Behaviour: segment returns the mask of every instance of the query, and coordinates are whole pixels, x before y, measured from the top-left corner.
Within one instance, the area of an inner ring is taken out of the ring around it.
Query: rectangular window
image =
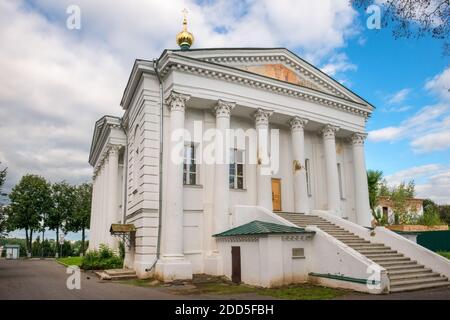
[[[196,185],[197,183],[197,174],[196,153],[196,149],[194,143],[192,143],[188,145],[185,145],[184,152],[183,178],[183,184],[186,185]]]
[[[344,199],[343,185],[342,174],[342,168],[340,163],[338,163],[337,166],[338,176],[339,188],[340,198],[343,199]]]
[[[304,248],[292,248],[292,258],[294,259],[298,258],[302,258],[306,257],[304,255]]]
[[[310,196],[312,195],[311,186],[310,169],[310,161],[309,159],[305,159],[305,168],[306,174],[307,192],[308,196]]]
[[[229,187],[232,189],[244,189],[244,150],[232,149],[230,151],[229,178]]]

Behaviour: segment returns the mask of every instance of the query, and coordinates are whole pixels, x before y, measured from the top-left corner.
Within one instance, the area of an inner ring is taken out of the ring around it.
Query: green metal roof
[[[244,235],[254,235],[277,234],[281,234],[304,233],[315,233],[301,228],[295,227],[255,220],[246,224],[236,227],[218,234],[212,235],[215,237],[241,236]]]

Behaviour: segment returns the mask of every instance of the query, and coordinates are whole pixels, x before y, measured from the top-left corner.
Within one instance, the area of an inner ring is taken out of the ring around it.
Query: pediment
[[[320,90],[320,87],[313,82],[306,79],[300,76],[293,70],[287,67],[280,63],[269,63],[271,64],[251,65],[246,65],[240,66],[237,68],[244,70],[264,76],[294,84],[299,85],[317,90]]]
[[[183,51],[177,51],[177,54],[243,70],[275,79],[302,86],[342,98],[354,102],[365,105],[372,110],[372,105],[337,81],[309,63],[302,59],[292,52],[284,48],[218,48],[216,49],[194,49]]]

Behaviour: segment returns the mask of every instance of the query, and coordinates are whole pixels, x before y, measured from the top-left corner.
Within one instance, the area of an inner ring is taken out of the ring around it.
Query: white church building
[[[165,281],[192,279],[194,274],[224,275],[234,281],[267,287],[307,281],[324,285],[374,293],[382,293],[448,285],[450,266],[448,260],[382,227],[372,228],[372,217],[369,204],[364,148],[366,121],[375,108],[364,99],[285,48],[236,48],[190,49],[194,37],[185,29],[177,37],[180,50],[164,50],[156,60],[136,60],[120,103],[124,111],[123,117],[103,116],[95,125],[89,160],[94,169],[91,223],[89,248],[93,250],[104,244],[117,250],[121,234],[126,246],[125,267],[134,270],[140,278],[155,276]]]

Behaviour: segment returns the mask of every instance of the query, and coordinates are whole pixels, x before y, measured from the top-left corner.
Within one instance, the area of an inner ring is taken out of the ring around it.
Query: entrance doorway
[[[232,270],[232,282],[240,284],[241,280],[241,258],[240,247],[236,247],[235,246],[231,247]]]
[[[273,207],[273,211],[280,211],[282,210],[281,205],[281,179],[272,178],[272,197]]]

